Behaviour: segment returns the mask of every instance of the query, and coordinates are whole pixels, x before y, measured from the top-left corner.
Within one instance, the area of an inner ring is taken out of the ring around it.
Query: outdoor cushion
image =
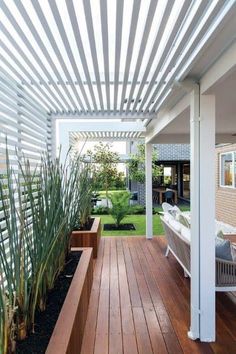
[[[173,220],[173,217],[170,213],[166,212],[165,211],[164,216],[165,221],[169,222],[172,218]]]
[[[191,232],[190,228],[187,227],[183,225],[181,227],[181,234],[190,244],[191,240]]]
[[[172,227],[178,232],[182,231],[181,230],[181,224],[173,218],[169,220],[169,222]]]
[[[220,238],[216,237],[215,244],[215,249],[216,257],[222,259],[230,261],[234,260],[232,258],[231,249],[231,245],[229,240],[223,240]]]

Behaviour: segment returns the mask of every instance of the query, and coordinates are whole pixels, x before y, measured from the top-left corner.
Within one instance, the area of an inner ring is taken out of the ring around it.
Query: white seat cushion
[[[190,228],[187,227],[181,224],[181,234],[184,238],[185,239],[190,243],[191,241],[191,233]]]
[[[182,231],[181,230],[181,224],[173,218],[169,220],[169,222],[172,227],[178,232]]]

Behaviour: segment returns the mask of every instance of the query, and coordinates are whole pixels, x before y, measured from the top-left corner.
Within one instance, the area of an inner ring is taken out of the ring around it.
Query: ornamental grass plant
[[[47,293],[53,286],[58,275],[64,267],[69,248],[69,237],[74,227],[81,209],[81,205],[85,205],[87,201],[84,189],[88,176],[86,165],[81,162],[80,155],[71,160],[68,155],[64,166],[60,162],[60,157],[52,160],[47,152],[41,158],[41,163],[36,166],[24,157],[18,158],[18,169],[12,169],[8,151],[6,148],[6,173],[0,180],[0,311],[0,352],[3,354],[14,351],[16,340],[23,340],[29,333],[34,331],[35,314],[36,310],[44,311],[46,307]]]
[[[110,213],[114,220],[117,227],[118,229],[121,223],[121,222],[128,213],[129,212],[130,204],[129,206],[130,197],[130,193],[127,191],[122,191],[117,193],[109,195],[109,198],[111,202],[112,206],[110,209]]]

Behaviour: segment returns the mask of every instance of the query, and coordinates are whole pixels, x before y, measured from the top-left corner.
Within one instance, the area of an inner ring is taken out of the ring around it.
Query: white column
[[[200,267],[200,341],[215,341],[215,97],[210,95],[201,95],[200,100],[200,184]]]
[[[56,123],[56,155],[58,156],[60,151],[60,159],[61,163],[64,163],[66,160],[68,152],[70,147],[69,140],[69,128],[67,127],[65,122],[61,122],[57,120]]]
[[[153,207],[152,186],[152,144],[150,143],[146,143],[145,146],[145,169],[146,197],[146,238],[148,239],[152,239],[153,235],[153,218],[152,211]]]
[[[189,333],[190,338],[195,339],[200,338],[201,341],[215,341],[215,98],[212,96],[199,96],[199,89],[197,85],[191,94],[190,126],[191,148],[191,327]]]
[[[200,337],[200,332],[199,327],[200,323],[199,308],[200,310],[199,298],[200,286],[199,282],[200,275],[199,270],[200,248],[200,240],[199,236],[200,230],[200,216],[199,212],[200,206],[200,179],[199,181],[200,173],[200,128],[199,95],[199,86],[196,84],[190,95],[190,184],[191,216],[191,301],[191,319],[190,330],[188,334],[189,337],[194,340]]]

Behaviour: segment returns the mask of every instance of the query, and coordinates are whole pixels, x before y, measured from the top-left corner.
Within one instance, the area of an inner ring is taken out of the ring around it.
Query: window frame
[[[236,168],[236,150],[230,151],[223,152],[218,155],[220,155],[219,164],[220,165],[219,172],[220,173],[219,180],[219,185],[221,188],[225,188],[236,189],[236,180],[235,176]],[[233,169],[232,167],[233,172],[232,181],[232,185],[226,185],[222,184],[222,156],[227,154],[231,154],[232,155],[232,159]]]

